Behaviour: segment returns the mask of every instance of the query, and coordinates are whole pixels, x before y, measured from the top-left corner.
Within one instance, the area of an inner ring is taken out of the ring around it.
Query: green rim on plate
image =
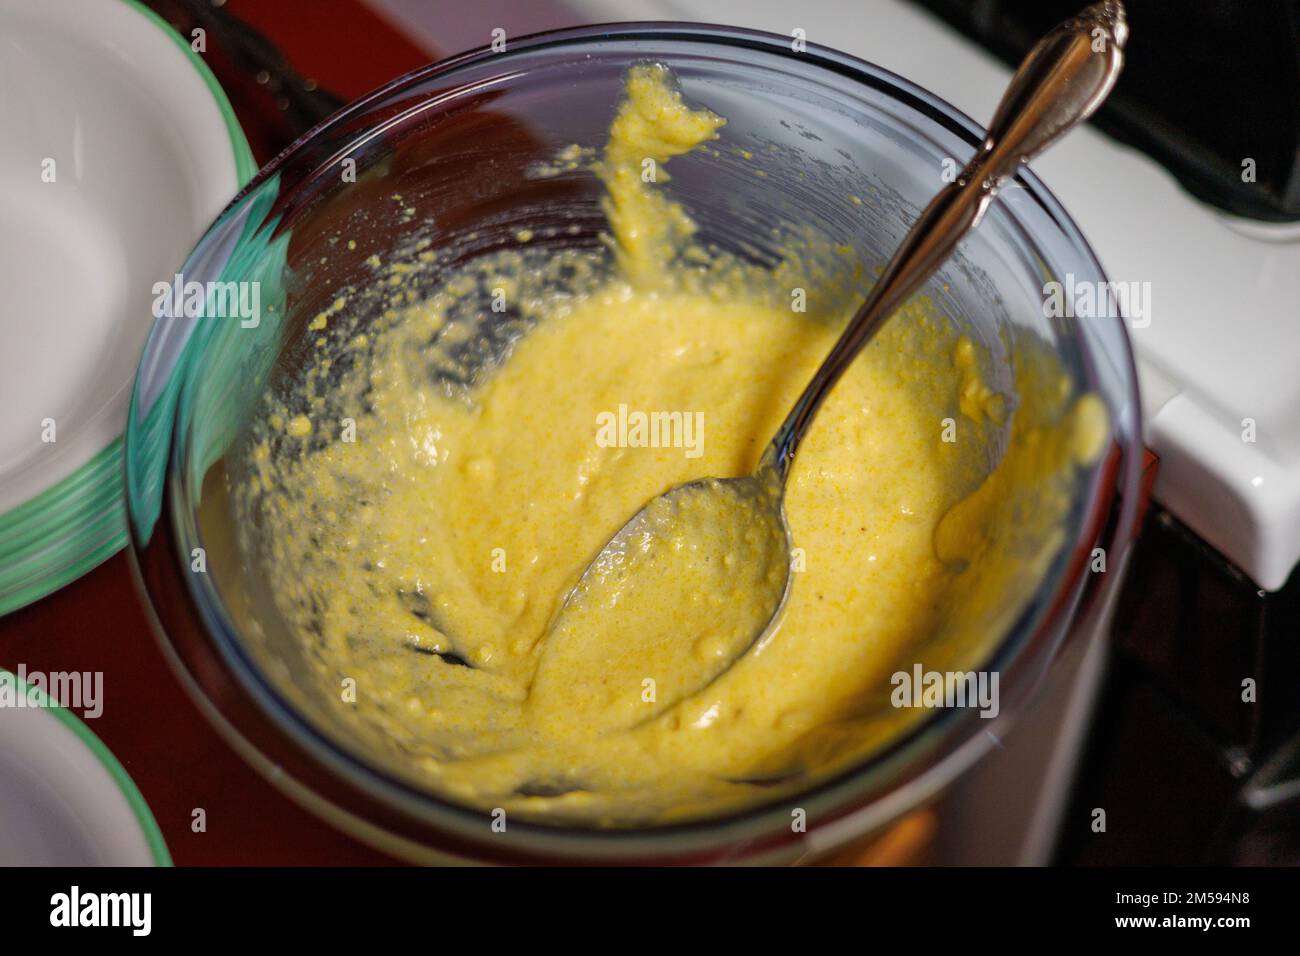
[[[0,667],[0,673],[10,674],[19,689],[29,696],[34,696],[42,708],[54,716],[97,758],[126,800],[144,836],[156,866],[171,867],[173,862],[158,824],[142,794],[124,767],[97,735],[71,711],[52,701],[45,692],[28,684],[11,672]]]
[[[123,444],[120,435],[80,468],[32,498],[0,516],[0,616],[31,603],[77,579],[120,550],[127,541],[126,513],[123,492]],[[126,6],[136,11],[172,40],[203,79],[226,126],[234,158],[237,188],[242,188],[258,169],[247,141],[225,93],[206,63],[166,21],[136,0],[120,0]]]

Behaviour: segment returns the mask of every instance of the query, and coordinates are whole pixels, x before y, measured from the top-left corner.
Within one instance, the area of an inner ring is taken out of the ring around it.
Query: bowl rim
[[[334,772],[354,771],[345,779],[401,812],[403,808],[480,857],[540,859],[608,858],[612,852],[640,860],[717,858],[716,843],[727,844],[729,832],[755,826],[767,836],[743,839],[746,854],[804,839],[811,848],[814,833],[855,823],[865,830],[928,798],[993,746],[992,736],[968,727],[971,715],[957,709],[935,709],[876,752],[803,789],[713,816],[636,828],[582,826],[511,818],[508,834],[486,834],[483,812],[412,784],[338,743],[287,700],[246,652],[211,582],[181,574],[204,633],[242,690],[291,741]],[[984,127],[921,87],[865,60],[810,42],[803,53],[792,52],[788,36],[713,24],[660,21],[603,24],[552,31],[511,40],[507,52],[477,49],[410,72],[360,98],[305,134],[268,164],[239,193],[196,250],[224,226],[234,227],[240,207],[319,131],[341,125],[401,91],[488,61],[509,65],[523,56],[559,47],[608,42],[681,42],[774,54],[866,84],[977,147],[984,137]],[[1115,517],[1109,533],[1117,547],[1106,549],[1118,566],[1136,527],[1141,432],[1135,361],[1121,318],[1116,317],[1124,347],[1120,370],[1126,382],[1126,430],[1112,423],[1112,458],[1123,434],[1131,441],[1118,449],[1122,472],[1105,481],[1099,464],[1085,492],[1079,521],[1027,604],[981,667],[1009,673],[1037,645],[1039,660],[1003,712],[1018,709],[1059,652],[1071,611],[1094,604],[1096,594],[1111,584],[1080,573],[1084,556],[1104,533],[1107,515]],[[1105,271],[1062,205],[1030,170],[1022,168],[1016,179],[1088,267],[1104,280]],[[792,833],[785,810],[791,802],[825,801],[829,808],[805,834]],[[901,761],[906,772],[935,749],[942,756],[916,774],[890,774],[882,793],[861,784],[890,764]],[[182,436],[174,427],[166,462],[171,486]],[[172,648],[160,621],[154,624],[174,666],[187,667]],[[182,496],[173,494],[167,523],[175,534]],[[712,841],[695,840],[689,850],[670,845],[674,839],[711,835]],[[137,540],[136,522],[131,522],[134,559],[149,542]],[[186,674],[189,691],[203,695],[195,674]],[[1088,349],[1082,349],[1081,360],[1094,379]],[[867,801],[845,808],[865,791],[871,792]],[[228,721],[218,720],[219,729],[238,734]],[[784,823],[767,833],[761,822]],[[562,841],[578,841],[582,846],[555,846]],[[1111,515],[1116,497],[1121,498],[1118,515]],[[136,578],[150,601],[142,573]],[[184,556],[184,538],[175,545]]]

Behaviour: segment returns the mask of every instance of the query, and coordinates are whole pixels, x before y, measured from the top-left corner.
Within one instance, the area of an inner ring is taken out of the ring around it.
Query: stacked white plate
[[[192,43],[134,0],[6,0],[0,7],[0,615],[34,601],[93,568],[125,544],[121,439],[135,367],[152,321],[153,285],[171,280],[199,236],[256,169],[246,141],[224,94]]]
[[[124,768],[85,723],[13,674],[0,670],[0,814],[0,866],[170,866],[171,860],[155,818]]]

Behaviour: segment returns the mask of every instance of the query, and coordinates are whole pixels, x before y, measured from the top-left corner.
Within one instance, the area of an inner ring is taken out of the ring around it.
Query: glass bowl
[[[511,245],[521,229],[537,230],[538,242],[597,249],[604,226],[598,181],[583,167],[533,175],[567,145],[601,146],[629,65],[651,59],[671,66],[686,97],[727,117],[722,148],[675,159],[670,191],[698,220],[701,238],[754,262],[771,258],[771,223],[809,224],[881,266],[940,182],[946,160],[962,166],[982,139],[982,128],[923,89],[868,63],[819,47],[793,52],[788,38],[706,25],[626,24],[569,30],[512,41],[507,52],[478,51],[411,73],[351,105],[305,136],[264,168],[212,226],[182,268],[183,281],[259,290],[260,314],[161,317],[151,333],[136,380],[127,435],[127,485],[133,555],[167,655],[201,707],[232,745],[289,795],[345,830],[397,855],[420,861],[685,863],[795,860],[867,835],[934,795],[985,752],[1079,624],[1116,575],[1088,572],[1095,548],[1105,548],[1109,568],[1118,568],[1134,530],[1141,446],[1135,373],[1123,319],[1046,318],[1043,287],[1048,281],[1105,282],[1105,275],[1077,228],[1047,189],[1027,170],[1006,187],[981,226],[926,289],[939,310],[1002,357],[993,384],[1008,385],[1004,337],[1035,336],[1046,344],[1079,390],[1098,394],[1109,408],[1112,438],[1095,465],[1079,470],[1065,540],[1010,628],[992,636],[984,667],[1000,673],[1001,716],[990,723],[969,709],[935,710],[871,757],[789,796],[688,823],[614,829],[511,820],[502,832],[486,813],[447,801],[363,745],[307,692],[303,661],[281,628],[271,600],[240,556],[224,475],[265,387],[301,361],[307,324],[344,289],[365,287],[371,255],[391,256],[421,235],[462,261]],[[791,807],[805,811],[806,829],[791,826]]]

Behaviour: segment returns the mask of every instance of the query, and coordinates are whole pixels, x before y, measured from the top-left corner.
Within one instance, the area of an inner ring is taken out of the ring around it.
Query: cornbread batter
[[[693,478],[745,475],[836,338],[842,317],[792,311],[788,281],[693,246],[694,223],[661,189],[668,161],[717,136],[723,119],[685,104],[664,67],[634,67],[596,171],[605,185],[613,268],[574,258],[555,268],[508,255],[449,278],[437,294],[390,314],[342,350],[352,360],[321,359],[297,395],[276,400],[256,432],[239,501],[278,604],[342,722],[381,758],[451,798],[547,820],[629,825],[710,814],[807,784],[811,777],[864,755],[919,716],[887,707],[890,673],[915,661],[976,667],[1014,617],[1061,544],[1076,463],[1093,460],[1107,436],[1104,409],[1095,399],[1069,403],[1070,385],[1033,349],[1016,354],[1017,385],[1050,396],[1025,414],[982,382],[982,351],[915,300],[897,315],[831,393],[795,463],[785,498],[795,551],[790,596],[777,632],[698,693],[677,694],[679,673],[727,656],[726,609],[750,601],[771,568],[747,542],[694,540],[676,516],[681,548],[718,549],[687,603],[664,600],[682,592],[630,557],[615,586],[577,597],[582,609],[554,633],[550,622],[586,566],[623,523],[654,496]],[[533,321],[501,362],[463,388],[444,387],[436,376],[467,339],[461,305],[485,286],[527,303]],[[618,447],[596,441],[598,422],[621,407],[702,415],[705,437],[698,457],[669,442]],[[1000,428],[1010,437],[991,475],[988,450]],[[547,283],[563,273],[575,288],[548,296]]]

